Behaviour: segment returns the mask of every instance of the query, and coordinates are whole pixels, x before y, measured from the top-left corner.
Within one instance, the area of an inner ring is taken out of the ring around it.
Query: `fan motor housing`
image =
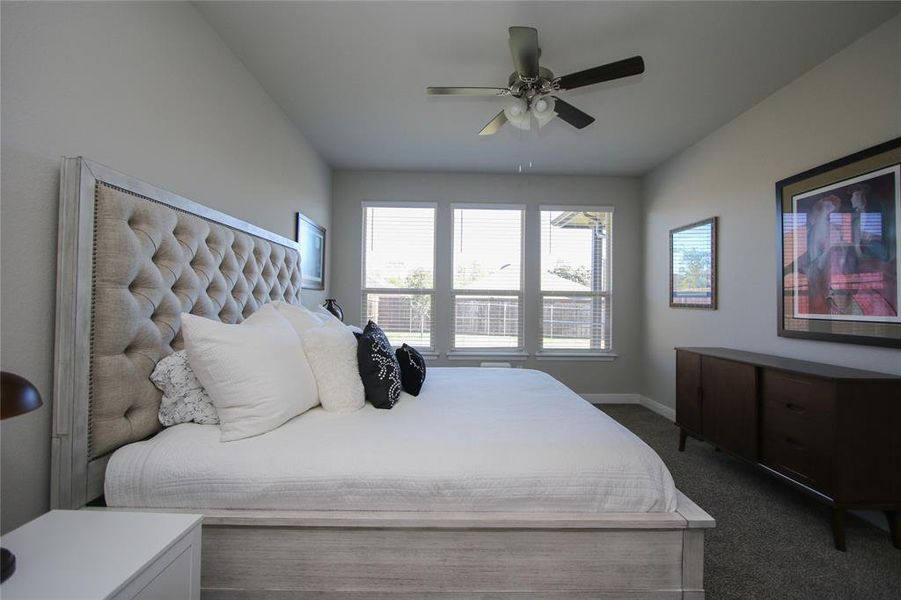
[[[522,81],[516,72],[511,73],[508,79],[508,86],[512,95],[516,97],[524,97],[529,101],[536,96],[548,93],[552,90],[552,83],[554,79],[554,75],[552,71],[544,67],[539,67],[539,77],[533,82],[526,82]]]

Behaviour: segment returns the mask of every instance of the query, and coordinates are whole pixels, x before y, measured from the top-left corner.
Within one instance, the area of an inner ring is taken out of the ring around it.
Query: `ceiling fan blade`
[[[478,135],[483,136],[488,135],[492,135],[498,131],[507,121],[504,111],[501,111],[480,131]]]
[[[539,59],[540,51],[538,45],[538,34],[537,29],[530,27],[509,27],[509,44],[516,72],[523,80],[533,80],[539,76]]]
[[[595,121],[595,118],[575,107],[554,96],[554,111],[558,117],[578,129],[583,129]]]
[[[439,96],[506,96],[510,94],[510,90],[506,88],[486,87],[427,87],[427,94]]]
[[[645,68],[642,56],[635,56],[626,59],[567,75],[558,78],[556,82],[560,90],[568,90],[640,74],[644,72]]]

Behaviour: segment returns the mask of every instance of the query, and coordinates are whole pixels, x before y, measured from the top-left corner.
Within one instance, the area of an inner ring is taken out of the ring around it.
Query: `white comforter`
[[[232,508],[334,510],[654,512],[675,511],[675,488],[670,474],[658,455],[641,440],[553,378],[541,372],[523,369],[431,368],[420,396],[403,395],[392,410],[379,410],[369,405],[352,414],[335,414],[316,408],[263,435],[238,441],[220,443],[218,425],[181,424],[167,429],[148,440],[128,445],[114,452],[106,472],[106,502],[113,507]]]

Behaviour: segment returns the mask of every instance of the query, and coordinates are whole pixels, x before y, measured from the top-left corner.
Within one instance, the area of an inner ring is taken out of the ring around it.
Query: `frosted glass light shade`
[[[519,98],[513,98],[508,103],[504,110],[505,116],[510,124],[520,129],[526,130],[530,129],[530,112],[525,101]]]

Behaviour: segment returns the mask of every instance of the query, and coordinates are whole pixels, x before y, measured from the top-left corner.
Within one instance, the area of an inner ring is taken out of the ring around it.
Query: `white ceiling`
[[[901,3],[839,2],[610,3],[530,2],[322,2],[318,3],[204,2],[196,6],[334,168],[513,172],[517,163],[531,161],[535,173],[642,174],[747,109],[901,10]],[[508,125],[493,137],[478,137],[477,131],[502,108],[503,101],[495,98],[429,98],[425,86],[503,86],[512,70],[506,31],[512,24],[538,27],[543,65],[562,75],[640,53],[648,68],[643,76],[560,94],[598,120],[580,132],[557,119],[531,137]]]

